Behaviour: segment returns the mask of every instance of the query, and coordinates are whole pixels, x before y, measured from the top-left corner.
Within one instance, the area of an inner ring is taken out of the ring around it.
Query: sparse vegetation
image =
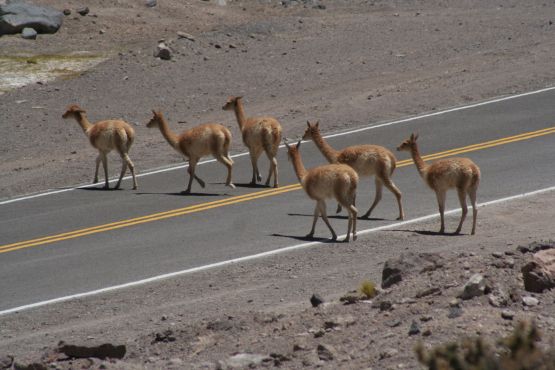
[[[377,292],[375,284],[370,281],[366,280],[361,283],[361,285],[358,291],[362,294],[368,299],[370,299],[376,296]]]
[[[430,370],[551,370],[555,369],[555,355],[552,350],[541,349],[537,344],[540,340],[540,334],[537,326],[533,323],[520,322],[509,337],[498,340],[496,347],[491,346],[481,337],[465,339],[459,342],[450,343],[436,347],[430,351],[426,351],[421,343],[415,349],[419,361]]]

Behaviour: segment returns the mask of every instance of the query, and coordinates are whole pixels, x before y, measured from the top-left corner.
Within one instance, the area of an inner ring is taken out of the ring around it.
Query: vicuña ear
[[[310,122],[307,120],[307,127],[310,128],[311,126]]]
[[[317,127],[318,129],[319,125],[319,120],[315,123],[315,127]]]
[[[414,141],[416,141],[417,140],[419,135],[417,134],[415,134],[414,137]]]

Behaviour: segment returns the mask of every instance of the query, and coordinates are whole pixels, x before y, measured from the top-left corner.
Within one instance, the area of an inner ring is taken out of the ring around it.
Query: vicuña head
[[[66,111],[62,116],[63,120],[64,119],[74,118],[81,114],[86,113],[86,111],[76,104],[72,104],[67,107]]]
[[[237,105],[237,102],[242,99],[242,96],[229,96],[227,100],[222,109],[226,111],[234,110]]]
[[[317,123],[311,124],[308,120],[307,122],[307,127],[302,137],[303,140],[313,139],[315,136],[319,134],[319,121],[315,122]]]
[[[397,151],[410,151],[416,146],[416,142],[418,138],[418,134],[416,134],[412,133],[410,137],[404,141],[397,147]]]
[[[148,128],[159,127],[160,123],[163,119],[164,117],[161,111],[152,110],[153,116],[146,125]]]

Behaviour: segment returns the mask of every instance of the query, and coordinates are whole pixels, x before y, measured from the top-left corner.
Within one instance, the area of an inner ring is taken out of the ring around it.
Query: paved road
[[[186,178],[184,168],[141,177],[138,191],[130,191],[130,180],[123,182],[123,191],[80,189],[0,205],[0,311],[15,307],[128,282],[302,243],[309,229],[314,205],[296,185],[297,181],[285,152],[281,150],[279,160],[281,190],[240,186],[233,190],[224,187],[225,168],[218,163],[206,163],[196,170],[209,184],[201,190],[195,182],[193,190],[199,195],[182,196]],[[407,121],[329,138],[330,144],[336,148],[363,143],[375,143],[393,149],[412,132],[420,133],[420,147],[423,154],[441,153],[459,147],[481,167],[483,177],[477,200],[483,202],[555,185],[555,129],[468,148],[472,145],[555,127],[555,90],[540,93]],[[403,193],[406,219],[437,213],[435,195],[425,187],[413,166],[406,161],[396,170],[394,180]],[[359,231],[395,222],[397,207],[393,196],[384,188],[384,198],[372,215],[378,219],[358,221]],[[247,155],[235,157],[234,181],[238,186],[250,180],[250,162]],[[373,196],[373,180],[362,179],[357,199],[359,211],[365,212]],[[302,144],[302,153],[307,167],[324,163],[324,159],[311,142]],[[339,235],[346,232],[346,218],[341,217],[330,220]],[[448,209],[459,207],[456,195],[451,191],[447,201]],[[329,233],[320,220],[315,236],[329,238]],[[456,220],[448,218],[447,231],[456,229]],[[396,153],[399,161],[409,158],[407,153]],[[262,160],[262,173],[266,175],[268,161]],[[468,234],[471,224],[469,219],[462,231]],[[336,205],[330,203],[328,207],[331,214]],[[372,238],[379,234],[370,234],[361,238]],[[28,242],[44,236],[48,239]],[[321,126],[325,130],[326,122],[322,119]]]

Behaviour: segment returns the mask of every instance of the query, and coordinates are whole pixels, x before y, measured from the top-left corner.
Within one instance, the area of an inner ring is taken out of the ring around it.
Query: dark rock
[[[501,317],[506,320],[513,320],[515,313],[513,311],[507,310],[503,310],[501,313]]]
[[[319,344],[317,348],[317,350],[318,358],[323,361],[330,361],[336,358],[337,357],[337,353],[335,349],[332,346]]]
[[[430,315],[425,315],[423,316],[419,319],[423,322],[427,322],[432,320],[434,318]]]
[[[318,294],[313,294],[311,298],[310,297],[310,302],[313,307],[317,307],[321,304],[325,302],[324,301]]]
[[[547,289],[555,288],[555,249],[549,249],[540,251],[534,254],[531,260],[524,265],[521,270],[523,276],[524,286],[527,291],[540,293]]]
[[[0,369],[6,369],[11,368],[14,359],[13,356],[9,355],[4,355],[6,356],[0,356]]]
[[[283,363],[291,360],[290,358],[284,355],[277,353],[271,353],[270,356],[274,361],[274,366],[280,367]]]
[[[417,321],[415,320],[413,320],[409,329],[409,333],[408,331],[409,336],[416,335],[420,333],[420,329]]]
[[[155,7],[157,4],[157,0],[146,0],[145,5],[148,7]]]
[[[40,363],[33,363],[25,365],[26,364],[21,364],[17,362],[16,361],[13,365],[14,370],[47,370],[47,368],[44,364]]]
[[[33,28],[29,28],[27,27],[23,29],[21,34],[22,38],[30,40],[35,40],[37,37],[37,33]]]
[[[161,333],[157,333],[156,332],[154,341],[151,343],[160,342],[165,342],[163,343],[173,342],[177,339],[176,338],[174,335],[173,331],[168,329],[168,330],[165,331]]]
[[[455,307],[450,307],[449,310],[447,317],[450,319],[458,318],[458,317],[462,316],[463,312],[462,308],[461,307],[453,306]]]
[[[23,2],[10,2],[0,6],[0,35],[21,33],[24,28],[32,28],[39,33],[56,33],[61,26],[63,21],[63,13],[49,7],[33,5]]]
[[[158,43],[157,49],[155,53],[155,57],[157,57],[163,60],[170,60],[171,58],[171,49],[164,44],[165,43],[160,43],[159,45]]]
[[[494,252],[493,251],[492,256],[496,258],[501,258],[503,255],[503,253],[499,252]]]
[[[63,344],[58,348],[58,352],[62,353],[71,358],[93,358],[105,359],[110,358],[121,359],[125,356],[126,350],[126,345],[113,345],[108,343],[98,346],[88,347],[84,346],[68,345]]]
[[[72,15],[71,14],[71,10],[66,8],[66,9],[63,10],[63,14],[66,16]]]
[[[414,272],[421,272],[432,271],[443,266],[443,259],[439,254],[429,253],[418,253],[411,252],[407,253],[402,253],[399,258],[390,259],[386,261],[382,273],[382,288],[387,288],[402,281],[405,277]]]
[[[430,329],[426,329],[426,330],[422,332],[422,336],[427,337],[431,336],[432,332]]]
[[[82,16],[86,16],[88,13],[89,15],[90,9],[87,7],[81,7],[77,9],[76,12]]]
[[[340,302],[343,302],[345,305],[354,304],[360,301],[361,300],[363,300],[363,297],[357,294],[347,293],[347,294],[341,297],[340,298]]]
[[[552,249],[555,248],[555,241],[551,240],[548,241],[544,242],[533,242],[526,246],[519,246],[518,245],[517,250],[524,254],[527,253],[534,253],[538,252],[542,250]]]

